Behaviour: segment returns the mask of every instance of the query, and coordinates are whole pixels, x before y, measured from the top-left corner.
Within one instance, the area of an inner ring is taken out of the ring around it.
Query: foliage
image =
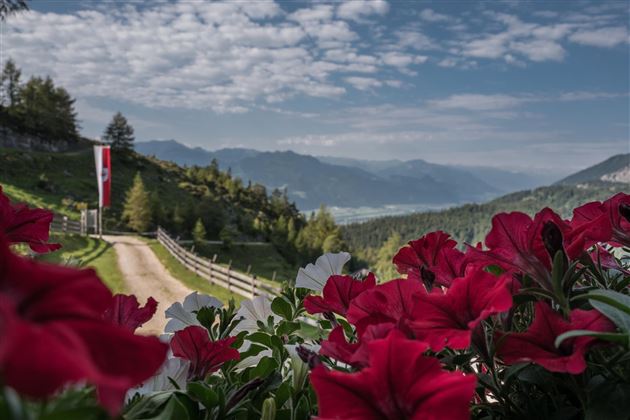
[[[146,232],[151,225],[151,210],[149,193],[146,190],[140,173],[137,173],[134,179],[133,185],[127,194],[123,212],[123,219],[127,221],[128,226],[138,232]]]
[[[16,13],[23,11],[28,10],[28,6],[26,0],[0,0],[0,21],[4,21],[9,16]]]
[[[580,186],[564,185],[557,185],[512,193],[483,204],[470,204],[438,211],[424,212],[401,216],[392,216],[375,219],[365,222],[341,226],[342,237],[356,256],[366,261],[368,265],[387,264],[386,260],[377,258],[378,251],[394,232],[398,232],[404,242],[411,240],[431,231],[442,230],[449,232],[456,240],[462,243],[475,244],[483,239],[491,224],[492,216],[500,212],[519,211],[532,214],[542,207],[547,206],[557,209],[563,216],[568,216],[575,207],[587,201],[601,199],[621,191],[627,191],[627,185],[621,184],[591,182]]]
[[[75,99],[62,87],[56,86],[50,77],[44,78],[33,76],[24,85],[20,81],[21,72],[12,60],[7,60],[0,79],[0,123],[21,132],[40,136],[50,143],[54,143],[58,141],[74,142],[79,138],[77,115],[74,107]]]
[[[102,141],[111,145],[112,149],[116,150],[127,151],[133,149],[133,141],[135,140],[133,127],[128,122],[126,118],[118,111],[113,117],[111,122],[108,124],[102,137]]]
[[[242,301],[238,309],[232,300],[226,305],[212,297],[193,294],[168,308],[166,333],[172,352],[152,377],[128,391],[121,414],[123,419],[170,418],[205,419],[263,419],[356,418],[393,419],[418,418],[478,419],[497,418],[627,418],[630,389],[630,259],[630,195],[620,193],[603,202],[590,202],[576,209],[572,218],[565,220],[547,207],[532,216],[518,212],[496,214],[483,245],[460,251],[451,236],[441,231],[431,232],[401,248],[392,259],[400,278],[378,283],[372,273],[362,280],[339,274],[349,254],[327,254],[300,271],[309,289],[286,287],[280,296]],[[85,384],[68,388],[43,403],[41,394],[28,398],[5,385],[0,396],[0,412],[8,417],[46,412],[51,418],[107,418],[100,404],[115,416],[114,406]],[[141,309],[134,296],[120,296],[117,315],[102,318],[132,330],[155,309],[155,301]],[[27,379],[41,380],[35,375],[7,381],[29,390]],[[14,288],[32,278],[4,281]],[[64,300],[78,307],[82,304],[69,294]],[[0,371],[14,369],[0,358]],[[59,299],[59,294],[49,294],[41,299]],[[12,329],[12,323],[1,323],[2,328]],[[16,294],[6,294],[5,299],[16,299]],[[100,384],[88,375],[89,383]],[[399,240],[394,234],[389,245]]]
[[[193,239],[196,245],[204,244],[203,243],[206,238],[206,230],[201,219],[197,219],[197,221],[194,228],[192,233],[193,235]]]

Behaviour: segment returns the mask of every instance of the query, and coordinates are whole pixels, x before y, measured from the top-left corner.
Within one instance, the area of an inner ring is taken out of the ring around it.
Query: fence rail
[[[51,223],[50,228],[52,231],[64,233],[85,234],[82,225],[79,221],[71,220],[66,216],[55,215]]]
[[[157,239],[165,248],[172,255],[189,270],[206,279],[211,283],[227,289],[232,292],[251,299],[257,296],[265,296],[272,298],[280,293],[281,289],[264,283],[252,276],[233,270],[229,267],[224,267],[206,258],[204,258],[184,248],[164,230],[158,226],[157,235]]]

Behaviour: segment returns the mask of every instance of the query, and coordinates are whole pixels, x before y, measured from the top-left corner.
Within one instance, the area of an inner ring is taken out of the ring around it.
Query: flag
[[[111,163],[110,146],[94,146],[94,150],[98,189],[99,195],[99,207],[110,207],[111,199]]]

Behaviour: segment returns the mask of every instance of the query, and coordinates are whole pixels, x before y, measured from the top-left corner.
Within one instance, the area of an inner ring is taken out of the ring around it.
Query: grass
[[[257,278],[268,283],[276,285],[280,285],[290,279],[295,278],[298,268],[291,265],[281,256],[272,244],[240,245],[233,245],[229,250],[223,249],[221,245],[210,244],[206,244],[196,248],[197,253],[207,258],[212,259],[213,255],[217,255],[217,263],[226,266],[231,262],[231,266],[236,270],[245,273],[250,269],[250,274],[256,275]],[[274,277],[275,272],[275,282],[271,282]]]
[[[59,250],[51,253],[38,255],[36,259],[43,261],[60,264],[66,264],[94,268],[101,279],[110,289],[114,293],[125,293],[125,287],[123,277],[118,266],[116,253],[110,244],[102,240],[86,236],[67,234],[53,234],[50,241],[60,243],[64,246]]]
[[[191,289],[214,296],[226,303],[233,298],[237,304],[245,298],[237,294],[229,292],[228,290],[219,286],[211,284],[205,279],[193,273],[185,267],[176,259],[155,239],[144,239],[148,244],[161,262],[166,268],[172,276],[179,280],[185,285]]]

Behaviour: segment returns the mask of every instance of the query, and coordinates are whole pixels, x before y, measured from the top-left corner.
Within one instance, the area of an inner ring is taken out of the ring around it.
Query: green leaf
[[[628,348],[630,341],[630,334],[624,333],[603,333],[586,330],[573,330],[564,333],[558,336],[555,341],[555,347],[558,348],[564,340],[571,338],[588,336],[600,339],[606,341],[617,343],[622,345]]]
[[[300,326],[299,322],[281,321],[280,325],[279,326],[276,331],[278,335],[289,335],[298,330],[299,330]]]
[[[269,348],[271,348],[272,347],[271,336],[268,334],[261,332],[254,332],[247,337],[248,340],[252,342],[261,344]]]
[[[299,335],[304,338],[311,339],[318,339],[322,337],[322,330],[316,326],[311,325],[303,321],[300,321],[300,326]]]
[[[282,297],[276,297],[271,304],[271,308],[274,313],[280,316],[289,321],[293,320],[293,310],[291,304]]]
[[[263,357],[253,369],[249,373],[249,378],[251,379],[259,377],[266,377],[278,367],[277,362],[273,358],[267,357]]]
[[[588,299],[589,303],[597,310],[612,321],[623,331],[630,332],[630,297],[621,293],[610,290],[593,290],[586,294],[577,296],[576,295],[575,300],[582,299]]]
[[[202,404],[205,408],[210,409],[218,405],[219,401],[218,395],[206,384],[202,382],[190,382],[187,387],[188,394],[194,399]]]

